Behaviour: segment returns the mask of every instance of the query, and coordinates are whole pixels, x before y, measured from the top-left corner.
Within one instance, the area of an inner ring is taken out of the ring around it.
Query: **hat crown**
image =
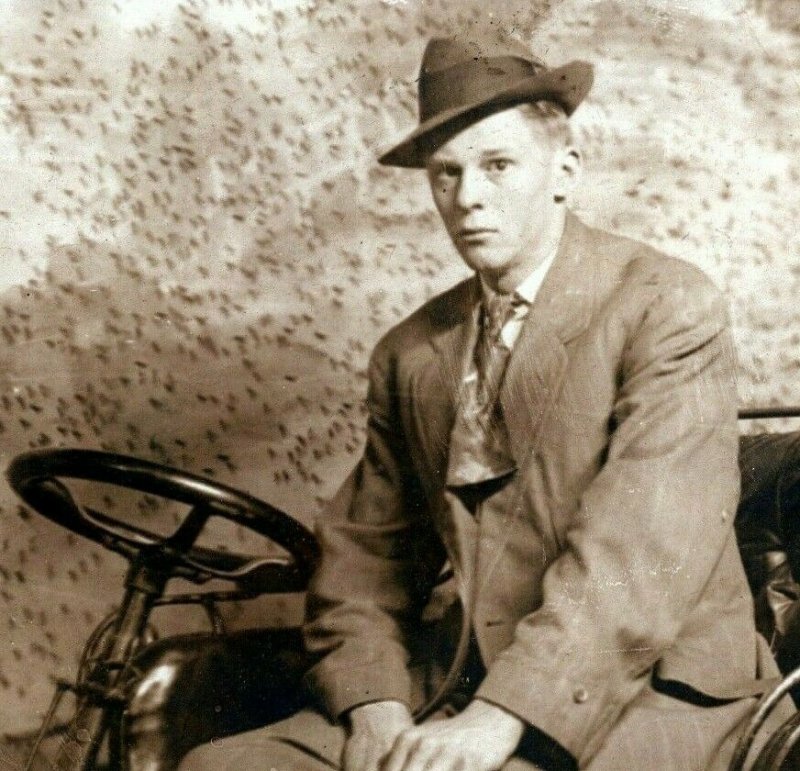
[[[430,41],[424,53],[419,80],[418,100],[420,121],[426,121],[459,105],[482,101],[524,80],[532,77],[546,69],[544,63],[529,56],[521,56],[519,49],[497,51],[473,42],[444,38],[438,38]]]
[[[514,40],[501,46],[491,43],[482,43],[454,38],[433,38],[428,43],[423,54],[420,76],[437,72],[472,61],[506,58],[515,58],[533,63],[539,67],[545,67],[544,62],[535,57],[521,44]]]

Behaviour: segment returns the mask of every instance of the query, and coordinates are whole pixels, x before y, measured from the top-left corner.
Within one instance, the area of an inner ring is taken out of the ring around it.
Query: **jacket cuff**
[[[385,661],[380,667],[373,664],[363,666],[343,667],[326,667],[324,660],[305,675],[306,686],[312,695],[323,707],[332,719],[339,721],[344,713],[360,705],[372,702],[390,700],[402,702],[411,709],[411,682],[406,666],[393,666]]]
[[[585,683],[549,670],[538,670],[531,665],[530,659],[501,654],[491,666],[475,696],[513,713],[526,723],[544,733],[578,760],[582,757],[590,756],[596,751],[593,743],[603,740],[596,730],[596,726],[607,724],[619,710],[615,703],[609,701],[608,694],[597,681]]]

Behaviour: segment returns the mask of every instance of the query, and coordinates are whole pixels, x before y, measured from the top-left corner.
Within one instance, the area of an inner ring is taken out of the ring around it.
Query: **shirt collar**
[[[521,282],[514,290],[515,295],[529,305],[533,304],[546,275],[556,256],[558,250],[553,250],[548,257]],[[488,286],[482,277],[480,277],[481,288],[485,296],[497,293]]]

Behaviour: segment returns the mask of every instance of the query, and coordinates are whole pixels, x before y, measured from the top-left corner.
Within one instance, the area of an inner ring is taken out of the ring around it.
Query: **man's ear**
[[[582,170],[582,157],[579,150],[570,144],[558,150],[556,154],[556,180],[554,194],[554,198],[557,203],[564,202],[578,184]]]

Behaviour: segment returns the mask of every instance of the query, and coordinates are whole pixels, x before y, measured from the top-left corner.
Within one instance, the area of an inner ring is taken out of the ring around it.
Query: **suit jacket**
[[[334,718],[357,704],[380,699],[414,700],[408,653],[418,620],[445,559],[452,563],[463,599],[472,608],[474,632],[487,672],[476,695],[503,707],[550,735],[582,762],[591,757],[627,705],[656,677],[711,696],[724,694],[732,683],[757,676],[757,644],[751,600],[732,530],[739,490],[734,359],[725,304],[711,282],[697,269],[636,242],[591,229],[569,214],[559,251],[526,320],[510,360],[499,396],[517,469],[511,489],[487,502],[477,522],[445,487],[449,439],[480,293],[475,276],[433,299],[392,330],[378,343],[370,362],[368,438],[346,517],[321,523],[322,562],[308,596],[307,646],[323,657],[308,678]]]

